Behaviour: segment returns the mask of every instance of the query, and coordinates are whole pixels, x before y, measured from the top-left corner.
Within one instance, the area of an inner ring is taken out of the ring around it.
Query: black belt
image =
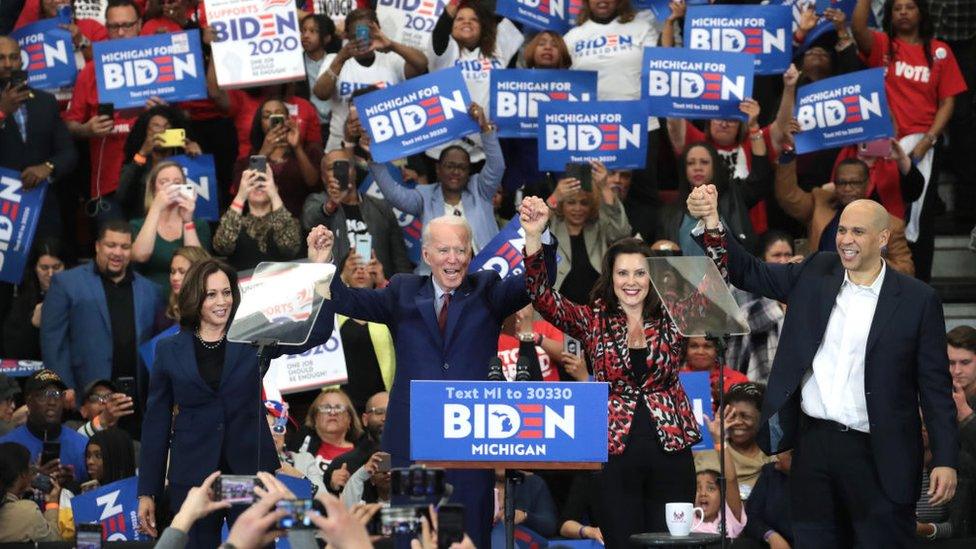
[[[868,434],[857,430],[847,425],[831,420],[816,418],[804,414],[803,418],[808,428],[812,428],[828,430],[840,432],[849,432],[853,434],[859,434],[866,435]]]

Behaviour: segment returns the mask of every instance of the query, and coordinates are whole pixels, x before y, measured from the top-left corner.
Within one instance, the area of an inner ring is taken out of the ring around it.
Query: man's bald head
[[[865,199],[852,201],[842,212],[838,224],[836,238],[837,251],[845,268],[851,273],[853,279],[857,273],[865,276],[875,273],[880,267],[882,249],[887,246],[890,235],[889,224],[889,213],[879,203]]]
[[[0,36],[0,79],[5,79],[10,78],[12,72],[21,68],[22,64],[21,52],[18,43],[13,39],[7,36]]]

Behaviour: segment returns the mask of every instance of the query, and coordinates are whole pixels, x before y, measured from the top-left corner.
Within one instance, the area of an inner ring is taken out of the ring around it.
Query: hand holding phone
[[[184,129],[178,128],[174,128],[165,130],[159,134],[162,147],[169,148],[184,148],[185,146],[186,133]]]
[[[567,163],[566,165],[565,174],[567,178],[572,178],[577,179],[580,183],[581,191],[588,192],[592,191],[592,166],[588,163]]]
[[[361,264],[365,264],[368,263],[372,255],[372,238],[370,233],[356,235],[356,240],[355,253],[359,256]]]
[[[259,172],[263,175],[267,170],[267,157],[263,155],[252,155],[249,159],[249,169]]]
[[[563,344],[563,349],[565,353],[573,355],[578,357],[582,355],[582,345],[580,341],[567,335],[564,335]]]
[[[350,163],[346,160],[335,160],[332,168],[333,172],[333,176],[337,181],[341,191],[346,191],[351,190],[350,167]]]

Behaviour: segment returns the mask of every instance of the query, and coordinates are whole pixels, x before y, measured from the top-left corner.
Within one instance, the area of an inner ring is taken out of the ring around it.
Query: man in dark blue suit
[[[468,272],[471,255],[471,229],[461,216],[443,216],[432,220],[424,227],[422,257],[431,267],[431,275],[397,274],[386,288],[377,290],[347,288],[337,276],[331,283],[331,296],[337,313],[361,320],[387,324],[394,335],[397,367],[389,401],[387,418],[382,437],[382,447],[391,454],[395,468],[409,466],[410,380],[457,380],[482,381],[487,378],[489,359],[497,355],[497,343],[503,319],[529,304],[523,275],[510,276],[502,280],[495,271]],[[490,547],[490,528],[494,510],[493,492],[494,480],[492,470],[480,471],[448,471],[447,480],[454,488],[453,500],[465,505],[465,529],[478,547]],[[333,234],[320,225],[309,238],[324,240],[321,254],[330,255]]]
[[[758,441],[767,455],[794,449],[791,476],[791,516],[796,548],[861,547],[910,547],[915,536],[914,508],[921,488],[922,451],[920,405],[929,436],[932,455],[931,493],[933,504],[946,504],[954,495],[959,444],[946,350],[944,320],[940,301],[932,287],[887,267],[880,254],[889,237],[888,215],[882,206],[870,200],[855,200],[841,213],[836,236],[837,252],[816,253],[800,264],[776,265],[758,261],[732,239],[726,239],[729,279],[736,287],[789,304],[764,401]],[[696,189],[688,199],[689,213],[704,220],[704,230],[725,234],[716,211],[716,190],[711,186]]]

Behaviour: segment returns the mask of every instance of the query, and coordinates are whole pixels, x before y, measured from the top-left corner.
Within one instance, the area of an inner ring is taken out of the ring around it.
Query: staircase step
[[[961,325],[967,325],[976,327],[976,302],[968,303],[945,303],[943,306],[947,331]]]

